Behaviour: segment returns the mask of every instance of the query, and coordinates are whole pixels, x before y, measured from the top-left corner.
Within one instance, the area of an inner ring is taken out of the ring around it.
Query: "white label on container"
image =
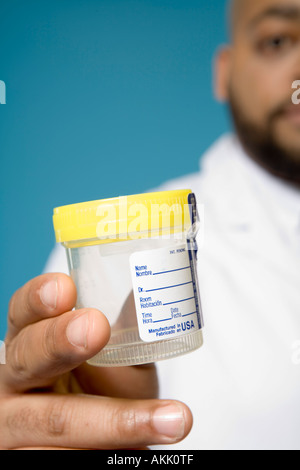
[[[176,337],[194,332],[201,329],[201,315],[196,276],[193,271],[193,256],[191,251],[187,250],[186,244],[173,249],[167,248],[137,252],[130,256],[130,265],[140,338],[146,342],[153,342]]]

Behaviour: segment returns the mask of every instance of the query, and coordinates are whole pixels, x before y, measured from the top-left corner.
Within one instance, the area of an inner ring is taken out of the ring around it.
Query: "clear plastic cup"
[[[76,308],[96,308],[105,314],[111,326],[111,338],[106,347],[88,362],[97,366],[124,366],[150,363],[188,353],[201,347],[203,343],[202,329],[203,325],[201,306],[196,266],[197,260],[197,245],[195,239],[199,226],[195,197],[191,191],[183,190],[130,196],[66,206],[55,209],[53,219],[57,241],[63,244],[66,249],[70,273],[77,288],[77,301]]]

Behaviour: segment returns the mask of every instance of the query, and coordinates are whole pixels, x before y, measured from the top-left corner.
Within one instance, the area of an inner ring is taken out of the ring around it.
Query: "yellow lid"
[[[144,238],[151,236],[182,232],[190,228],[191,224],[189,205],[189,196],[192,190],[180,190],[164,192],[150,193],[107,199],[64,206],[54,209],[53,219],[56,241],[71,246],[81,246],[99,243],[107,243],[117,241]]]

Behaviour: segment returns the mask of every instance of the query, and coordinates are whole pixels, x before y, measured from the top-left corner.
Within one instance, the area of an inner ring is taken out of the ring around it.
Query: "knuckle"
[[[59,350],[57,343],[57,320],[48,321],[41,338],[41,345],[43,356],[49,363],[55,362],[60,359]]]
[[[21,332],[17,338],[7,345],[7,362],[13,374],[13,376],[17,376],[23,378],[27,375],[28,371],[26,362],[26,358],[25,345],[23,337],[24,336]]]
[[[17,412],[9,412],[6,418],[6,422],[2,426],[7,436],[7,430],[11,437],[17,439],[21,437],[29,440],[34,439],[34,435],[40,439],[44,438],[46,443],[48,439],[60,437],[66,434],[69,428],[69,424],[70,412],[65,405],[64,400],[52,400],[47,406],[42,408],[25,405],[18,408]]]
[[[112,431],[112,433],[115,437],[116,441],[121,444],[126,436],[126,440],[140,440],[141,434],[141,429],[140,429],[138,416],[136,412],[133,408],[128,407],[121,410],[114,410],[112,418],[110,422]]]
[[[39,370],[35,370],[35,367],[31,364],[30,357],[30,352],[32,352],[30,345],[26,336],[26,330],[22,330],[7,346],[6,357],[6,362],[9,367],[10,371],[10,375],[16,389],[22,389],[25,384],[29,385],[31,383],[33,384],[40,381],[40,377]]]
[[[9,402],[6,398],[6,413],[5,420],[3,424],[7,446],[9,448],[15,448],[20,443],[26,445],[34,436],[39,435],[42,424],[41,416],[37,409],[33,408],[29,403],[21,404],[21,399],[18,397],[11,397]]]
[[[6,356],[6,362],[10,370],[10,375],[16,386],[24,384],[39,384],[43,379],[46,368],[51,369],[51,367],[56,368],[60,361],[59,347],[57,347],[56,328],[56,321],[48,321],[50,322],[38,331],[33,332],[31,327],[27,327],[20,331],[17,336],[7,343]]]
[[[36,413],[29,406],[25,406],[19,409],[18,408],[18,413],[13,413],[8,414],[6,422],[7,427],[13,437],[15,435],[21,430],[21,432],[27,432],[37,428],[37,423],[38,417]]]
[[[64,435],[68,433],[72,419],[72,409],[66,405],[66,401],[62,399],[58,400],[53,400],[48,406],[46,410],[45,420],[44,420],[46,428],[45,430],[47,435],[51,437],[59,437]]]

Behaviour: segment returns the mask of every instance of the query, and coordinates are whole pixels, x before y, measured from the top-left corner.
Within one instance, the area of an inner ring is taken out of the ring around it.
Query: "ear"
[[[229,82],[231,70],[232,58],[232,48],[228,45],[229,46],[224,46],[218,51],[215,59],[214,82],[214,87],[216,99],[221,102],[225,102],[228,100],[229,90]]]

